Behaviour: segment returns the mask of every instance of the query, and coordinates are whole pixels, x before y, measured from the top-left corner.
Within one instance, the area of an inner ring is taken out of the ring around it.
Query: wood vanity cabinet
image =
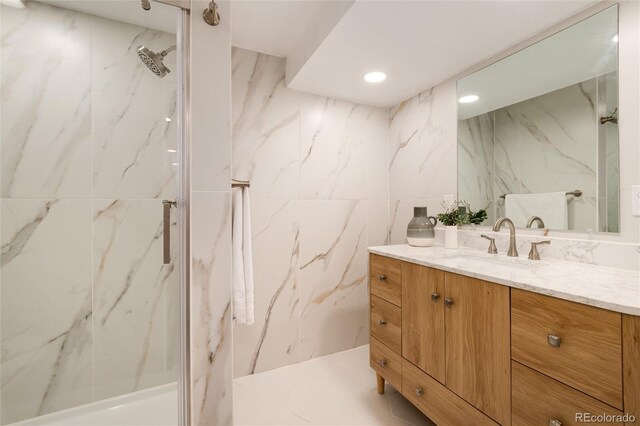
[[[438,424],[457,424],[452,413],[444,415],[445,401],[457,410],[456,414],[470,419],[477,418],[475,424],[510,424],[510,341],[509,318],[509,289],[506,287],[406,262],[395,261],[398,265],[388,266],[386,270],[400,268],[400,304],[395,306],[401,311],[401,351],[394,352],[402,356],[402,384],[399,390]],[[386,344],[389,349],[396,348],[393,339],[378,340],[382,334],[377,328],[381,319],[388,326],[391,320],[380,317],[380,300],[394,291],[380,291],[381,260],[379,256],[371,259],[371,319],[372,352],[380,353],[379,344]],[[371,365],[381,377],[397,387],[391,380],[396,378],[388,367],[393,357],[383,358],[372,356]],[[387,297],[386,302],[393,304],[393,298]]]
[[[371,364],[378,376],[378,391],[383,394],[385,379],[438,425],[551,425],[556,426],[578,424],[575,413],[622,416],[625,412],[634,415],[637,420],[625,424],[640,425],[640,318],[472,278],[382,256],[371,254],[370,259]]]

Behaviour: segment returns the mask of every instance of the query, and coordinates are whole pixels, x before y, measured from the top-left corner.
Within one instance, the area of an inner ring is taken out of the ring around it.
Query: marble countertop
[[[413,247],[406,244],[368,247],[369,252],[454,273],[497,283],[588,305],[628,314],[640,316],[640,273],[631,271],[553,260],[532,261],[525,257],[511,258],[504,255],[493,255],[467,249],[446,249],[442,246],[422,247]]]

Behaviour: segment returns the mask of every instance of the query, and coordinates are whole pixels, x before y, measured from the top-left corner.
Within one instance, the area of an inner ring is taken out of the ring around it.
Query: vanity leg
[[[377,390],[379,394],[384,394],[385,383],[385,379],[383,377],[376,373],[377,379]]]

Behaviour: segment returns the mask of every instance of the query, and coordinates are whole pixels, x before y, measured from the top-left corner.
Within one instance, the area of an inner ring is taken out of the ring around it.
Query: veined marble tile
[[[232,375],[232,309],[231,294],[232,288],[231,265],[231,204],[229,192],[223,193],[192,192],[191,207],[192,253],[191,320],[192,422],[197,425],[225,425],[232,424]]]
[[[636,243],[590,239],[585,238],[585,234],[559,231],[551,231],[544,229],[518,229],[517,236],[517,247],[521,257],[525,257],[529,251],[531,242],[535,242],[544,239],[550,239],[552,244],[538,247],[542,259],[552,259],[570,262],[574,262],[635,271],[640,270],[640,246]],[[459,229],[458,234],[459,247],[469,248],[475,250],[485,251],[488,247],[488,242],[479,236],[484,233],[495,236],[499,253],[505,253],[509,243],[509,232],[505,230],[496,234],[489,227],[464,226]]]
[[[177,138],[176,127],[176,52],[169,53],[165,58],[165,63],[173,72],[161,79],[150,72],[137,56],[137,47],[143,45],[154,51],[161,51],[176,43],[174,35],[105,19],[93,17],[93,162],[93,179],[94,197],[106,199],[125,198],[173,198],[175,194],[175,170],[176,154],[167,150],[175,150]]]
[[[2,146],[1,151],[1,197],[26,198],[90,198],[91,191],[91,18],[86,15],[39,3],[32,3],[25,10],[2,6],[0,26],[1,54],[2,67],[0,76],[2,111],[0,122]]]
[[[299,324],[299,288],[298,267],[300,239],[297,218],[297,200],[281,200],[253,199],[252,206],[253,258],[255,296],[255,322],[252,326],[234,325],[234,377],[240,377],[298,362]]]
[[[387,127],[388,113],[384,109],[311,95],[303,95],[300,116],[300,197],[307,199],[387,199],[387,178]]]
[[[536,193],[580,189],[584,195],[578,199],[569,199],[569,229],[597,229],[597,208],[595,199],[597,184],[596,177],[598,142],[598,136],[595,106],[596,102],[596,80],[590,80],[503,108],[495,112],[495,195],[514,193]]]
[[[465,200],[475,199],[490,200],[494,199],[493,189],[494,173],[494,146],[493,113],[487,113],[458,122],[458,199]]]
[[[530,191],[535,193],[544,192],[566,188],[566,190],[581,189],[584,196],[596,196],[596,175],[598,148],[597,118],[595,109],[596,99],[596,85],[595,79],[552,92],[507,108],[517,116],[521,142],[520,146],[522,159],[520,175]]]
[[[360,201],[321,200],[300,201],[299,217],[300,227],[300,307],[301,311],[300,328],[300,361],[359,346],[368,342],[367,271],[367,213],[366,202]]]
[[[233,178],[251,181],[251,192],[254,197],[263,198],[297,197],[299,176],[299,115],[301,94],[285,87],[285,59],[237,48],[233,48],[232,65],[233,122],[232,139]]]
[[[191,188],[195,191],[229,191],[231,175],[231,83],[231,19],[224,19],[231,16],[231,0],[221,0],[217,1],[219,13],[223,18],[214,30],[196,14],[191,15],[190,36],[191,64],[190,68],[191,98],[190,120],[191,124]],[[191,0],[192,10],[203,10],[209,6],[210,0]]]
[[[389,143],[390,199],[414,199],[442,197],[443,194],[455,194],[457,190],[456,130],[457,126],[456,107],[456,81],[448,81],[403,102],[390,110]]]
[[[507,108],[503,108],[494,112],[494,179],[494,185],[493,192],[497,203],[505,203],[498,198],[504,194],[531,192],[518,174],[522,167],[521,144],[518,121],[517,116]]]
[[[389,238],[389,229],[388,225],[389,221],[389,202],[386,200],[369,200],[366,202],[367,206],[367,246],[376,246],[388,244]]]
[[[0,231],[2,243],[1,298],[1,350],[2,424],[8,423],[89,402],[92,398],[91,269],[91,200],[43,200],[1,199],[2,226]]]
[[[175,366],[168,366],[167,362],[173,354],[167,349],[172,345],[178,345],[178,335],[169,335],[167,298],[174,294],[178,285],[178,276],[175,263],[163,265],[163,228],[162,205],[160,200],[94,200],[93,221],[94,237],[93,241],[94,311],[93,323],[94,335],[94,375],[95,399],[101,399],[177,380]],[[172,247],[172,259],[178,259],[178,246],[175,238]],[[175,208],[172,213],[172,225],[176,223]]]

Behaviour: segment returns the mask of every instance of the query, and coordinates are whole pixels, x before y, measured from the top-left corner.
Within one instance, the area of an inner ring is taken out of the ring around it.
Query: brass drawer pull
[[[454,302],[453,299],[447,298],[444,299],[445,304],[447,307],[451,307],[452,306]]]
[[[387,323],[387,321],[385,320],[379,320],[378,322],[380,326],[385,326]]]
[[[562,426],[562,422],[557,419],[553,418],[551,418],[548,423],[548,426]]]
[[[377,277],[379,281],[386,281],[387,278],[386,275],[380,275]]]
[[[562,341],[562,337],[550,334],[548,336],[548,344],[554,347],[560,347]]]
[[[434,301],[436,301],[440,299],[440,295],[437,293],[432,293],[431,295],[431,299]]]
[[[424,394],[424,390],[421,388],[416,388],[415,391],[416,396],[420,397]]]
[[[381,367],[386,367],[388,363],[387,361],[383,359],[384,360],[380,360],[379,363]]]

